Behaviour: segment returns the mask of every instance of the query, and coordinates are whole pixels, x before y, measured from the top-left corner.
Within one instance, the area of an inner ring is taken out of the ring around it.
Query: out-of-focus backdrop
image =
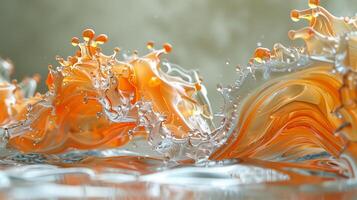
[[[110,42],[102,47],[105,52],[111,53],[113,48],[117,46],[124,50],[139,50],[139,54],[146,54],[146,42],[152,40],[159,46],[166,41],[173,45],[173,52],[165,58],[186,68],[198,68],[208,90],[215,111],[222,102],[216,90],[217,83],[232,84],[235,78],[235,65],[240,64],[245,64],[256,47],[260,45],[270,48],[276,42],[291,44],[287,36],[287,30],[302,28],[307,22],[294,23],[290,19],[289,14],[292,9],[308,9],[307,0],[175,0],[101,0],[0,0],[0,56],[11,59],[14,63],[16,68],[15,78],[20,78],[39,72],[45,80],[48,64],[56,64],[55,55],[66,57],[73,54],[74,50],[70,43],[70,39],[74,36],[79,36],[84,28],[92,28],[98,33],[105,33],[109,36]],[[322,5],[337,16],[353,16],[357,11],[357,0],[321,0]],[[46,90],[43,83],[39,90]]]

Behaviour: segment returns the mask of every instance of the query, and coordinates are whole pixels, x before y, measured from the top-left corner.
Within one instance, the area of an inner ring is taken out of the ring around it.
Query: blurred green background
[[[104,52],[111,53],[113,48],[117,46],[124,50],[139,50],[139,54],[146,54],[146,42],[152,40],[159,46],[165,42],[173,44],[173,52],[165,58],[186,68],[198,68],[208,90],[213,106],[217,110],[222,101],[216,91],[216,84],[220,82],[225,85],[233,83],[235,76],[235,65],[240,64],[245,64],[259,43],[266,47],[271,48],[276,41],[287,45],[291,44],[287,36],[287,31],[305,26],[306,22],[293,23],[290,19],[289,14],[291,9],[303,9],[308,8],[306,0],[171,0],[75,0],[0,0],[0,56],[11,59],[14,63],[16,68],[15,78],[19,78],[39,72],[43,76],[42,83],[46,76],[48,63],[56,65],[55,55],[66,57],[73,54],[74,50],[70,43],[70,39],[74,36],[79,36],[84,28],[92,28],[98,33],[106,33],[111,41],[103,47]],[[357,0],[321,0],[322,5],[337,16],[353,16],[357,10]],[[46,90],[43,83],[39,90]]]

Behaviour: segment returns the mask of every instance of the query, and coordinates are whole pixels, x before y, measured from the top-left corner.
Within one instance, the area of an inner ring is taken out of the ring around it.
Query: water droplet
[[[101,34],[97,36],[95,40],[98,44],[103,44],[107,42],[108,40],[108,36],[105,34]]]
[[[242,68],[240,65],[237,65],[235,69],[236,71],[236,72],[240,73]]]
[[[223,86],[221,84],[217,84],[217,88],[216,86],[218,92],[221,92],[223,90]]]
[[[256,48],[256,49],[254,53],[254,60],[260,63],[261,63],[266,60],[269,59],[270,59],[271,55],[270,50],[266,48],[260,47]]]
[[[71,44],[74,46],[77,46],[80,42],[79,38],[75,37],[74,36],[71,40]]]
[[[300,19],[300,15],[298,10],[292,10],[290,13],[291,20],[295,22],[299,21]]]
[[[163,46],[163,48],[165,52],[166,53],[170,53],[172,51],[172,47],[169,43],[165,43]]]
[[[310,8],[315,8],[319,6],[320,2],[320,0],[309,0],[308,4]]]
[[[118,47],[115,47],[114,50],[116,53],[120,52],[122,50]]]
[[[84,40],[88,42],[90,40],[94,38],[95,34],[94,30],[90,29],[85,29],[82,34]]]
[[[154,42],[153,41],[149,41],[148,43],[147,41],[147,48],[150,50],[154,48]]]

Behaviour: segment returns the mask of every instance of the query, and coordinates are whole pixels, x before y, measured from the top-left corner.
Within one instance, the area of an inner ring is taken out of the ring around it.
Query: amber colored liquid
[[[309,68],[269,81],[255,91],[245,99],[239,113],[239,118],[227,143],[218,149],[210,158],[214,159],[237,158],[248,157],[266,160],[291,160],[310,153],[325,151],[334,156],[338,157],[345,147],[346,143],[353,146],[356,139],[355,133],[357,120],[356,99],[356,59],[357,55],[355,50],[357,38],[353,34],[343,43],[338,46],[339,37],[357,30],[356,18],[336,18],[318,5],[318,1],[310,1],[310,9],[301,11],[293,10],[290,17],[295,21],[306,19],[310,22],[310,26],[297,31],[290,31],[289,36],[293,39],[300,38],[305,41],[307,53],[312,56],[324,57],[328,59],[341,59],[329,56],[328,50],[337,51],[344,48],[347,54],[341,61],[346,69],[342,74],[336,72],[333,61],[317,61]],[[260,63],[274,59],[283,59],[278,50],[283,51],[285,49],[275,49],[271,50],[264,48],[258,48],[255,52],[253,60]]]
[[[61,70],[50,69],[46,83],[51,94],[26,99],[14,89],[0,90],[0,110],[5,111],[0,113],[0,125],[18,122],[17,126],[22,127],[25,122],[31,119],[31,123],[19,134],[10,138],[9,143],[11,147],[23,152],[59,153],[74,149],[99,149],[125,146],[135,136],[149,137],[148,130],[155,130],[163,124],[167,134],[178,140],[184,140],[191,137],[191,131],[197,131],[203,134],[211,134],[215,130],[209,105],[202,97],[202,87],[200,78],[195,76],[193,81],[162,72],[160,64],[160,54],[171,52],[171,45],[165,44],[161,50],[153,50],[153,43],[149,42],[147,47],[153,51],[144,57],[139,57],[136,52],[128,61],[118,61],[112,56],[103,55],[98,46],[108,41],[107,36],[103,34],[96,36],[93,30],[88,29],[83,32],[84,43],[74,37],[71,42],[75,46],[79,46],[79,52],[66,60],[59,58]],[[226,142],[210,155],[210,159],[216,160],[239,158],[258,163],[262,160],[269,161],[293,161],[304,156],[324,152],[338,158],[348,146],[353,149],[356,140],[357,121],[356,46],[357,37],[352,36],[342,45],[346,51],[346,56],[342,62],[346,69],[344,73],[337,73],[334,62],[317,61],[305,68],[268,81],[245,98],[242,102],[236,122],[232,127],[233,131]],[[332,38],[357,30],[356,19],[342,19],[334,17],[318,5],[318,1],[310,1],[311,8],[303,11],[292,11],[291,16],[295,22],[303,18],[309,20],[310,26],[297,31],[289,31],[291,39],[302,38],[306,44],[305,54],[332,59],[325,49],[337,48],[338,40]],[[283,61],[285,50],[279,47],[271,50],[258,47],[250,64],[268,62],[274,59]],[[164,120],[140,125],[141,112],[132,106],[142,101],[152,103],[152,112],[165,116]],[[131,117],[124,120],[110,119],[109,114],[118,113],[119,106],[130,107],[127,115]],[[317,161],[309,161],[302,166],[320,169]],[[336,169],[324,165],[323,170],[339,173]],[[17,100],[11,104],[6,103],[11,95]],[[357,156],[351,149],[352,157]],[[269,163],[270,167],[275,167],[274,163]],[[28,104],[32,107],[29,111]]]
[[[237,138],[229,143],[214,154],[212,158],[219,159],[237,157],[252,157],[262,159],[273,159],[280,156],[290,159],[293,157],[297,158],[309,151],[311,153],[326,150],[332,155],[338,155],[346,142],[341,137],[334,135],[334,131],[342,121],[333,115],[333,111],[340,105],[339,90],[341,83],[336,76],[332,75],[330,66],[321,66],[303,70],[301,72],[290,74],[279,79],[270,81],[248,98],[240,111],[241,114],[234,134],[238,134]]]
[[[186,138],[191,130],[202,125],[195,122],[189,122],[189,118],[194,115],[210,120],[211,114],[207,104],[201,104],[191,96],[196,95],[201,89],[200,80],[186,81],[181,78],[163,73],[160,69],[160,54],[171,52],[171,46],[165,43],[162,50],[153,50],[153,44],[147,45],[153,51],[140,59],[136,53],[127,61],[118,61],[114,58],[117,51],[111,56],[103,55],[97,46],[108,41],[107,36],[103,34],[96,36],[93,30],[88,29],[83,32],[84,44],[77,38],[72,38],[72,45],[80,47],[76,55],[67,59],[58,58],[62,70],[55,70],[51,67],[46,81],[51,95],[22,101],[20,96],[15,103],[10,105],[0,104],[2,110],[11,109],[18,110],[11,115],[4,114],[4,118],[9,118],[8,123],[12,121],[21,121],[16,126],[23,127],[23,121],[32,121],[19,136],[11,138],[10,143],[12,147],[24,152],[58,153],[63,152],[71,148],[80,149],[97,149],[119,147],[128,143],[132,137],[140,136],[148,137],[147,132],[149,128],[139,125],[139,112],[135,105],[139,102],[150,102],[156,114],[165,116],[165,128],[176,138]],[[106,112],[118,113],[114,108],[120,109],[126,107],[131,109],[128,113],[132,119],[114,122],[105,117],[103,112],[103,105],[98,101],[102,101],[108,106]],[[48,102],[46,106],[37,102],[43,101]],[[26,105],[31,105],[31,111],[26,110]],[[147,122],[145,126],[154,126]],[[107,84],[104,86],[97,86],[101,84]],[[5,102],[6,98],[1,98]]]

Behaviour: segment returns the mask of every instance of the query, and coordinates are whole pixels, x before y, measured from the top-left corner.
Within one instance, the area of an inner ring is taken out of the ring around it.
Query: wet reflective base
[[[81,199],[85,198],[104,199],[245,199],[282,199],[351,198],[357,194],[357,179],[346,179],[327,172],[323,173],[312,170],[297,163],[280,163],[279,165],[269,162],[254,160],[240,160],[236,159],[217,161],[206,161],[194,164],[192,160],[186,160],[178,162],[167,161],[152,157],[138,156],[133,152],[123,149],[113,149],[101,151],[75,151],[67,154],[53,155],[29,154],[15,154],[1,159],[0,188],[1,198],[18,199],[37,199],[41,198],[66,199]]]

